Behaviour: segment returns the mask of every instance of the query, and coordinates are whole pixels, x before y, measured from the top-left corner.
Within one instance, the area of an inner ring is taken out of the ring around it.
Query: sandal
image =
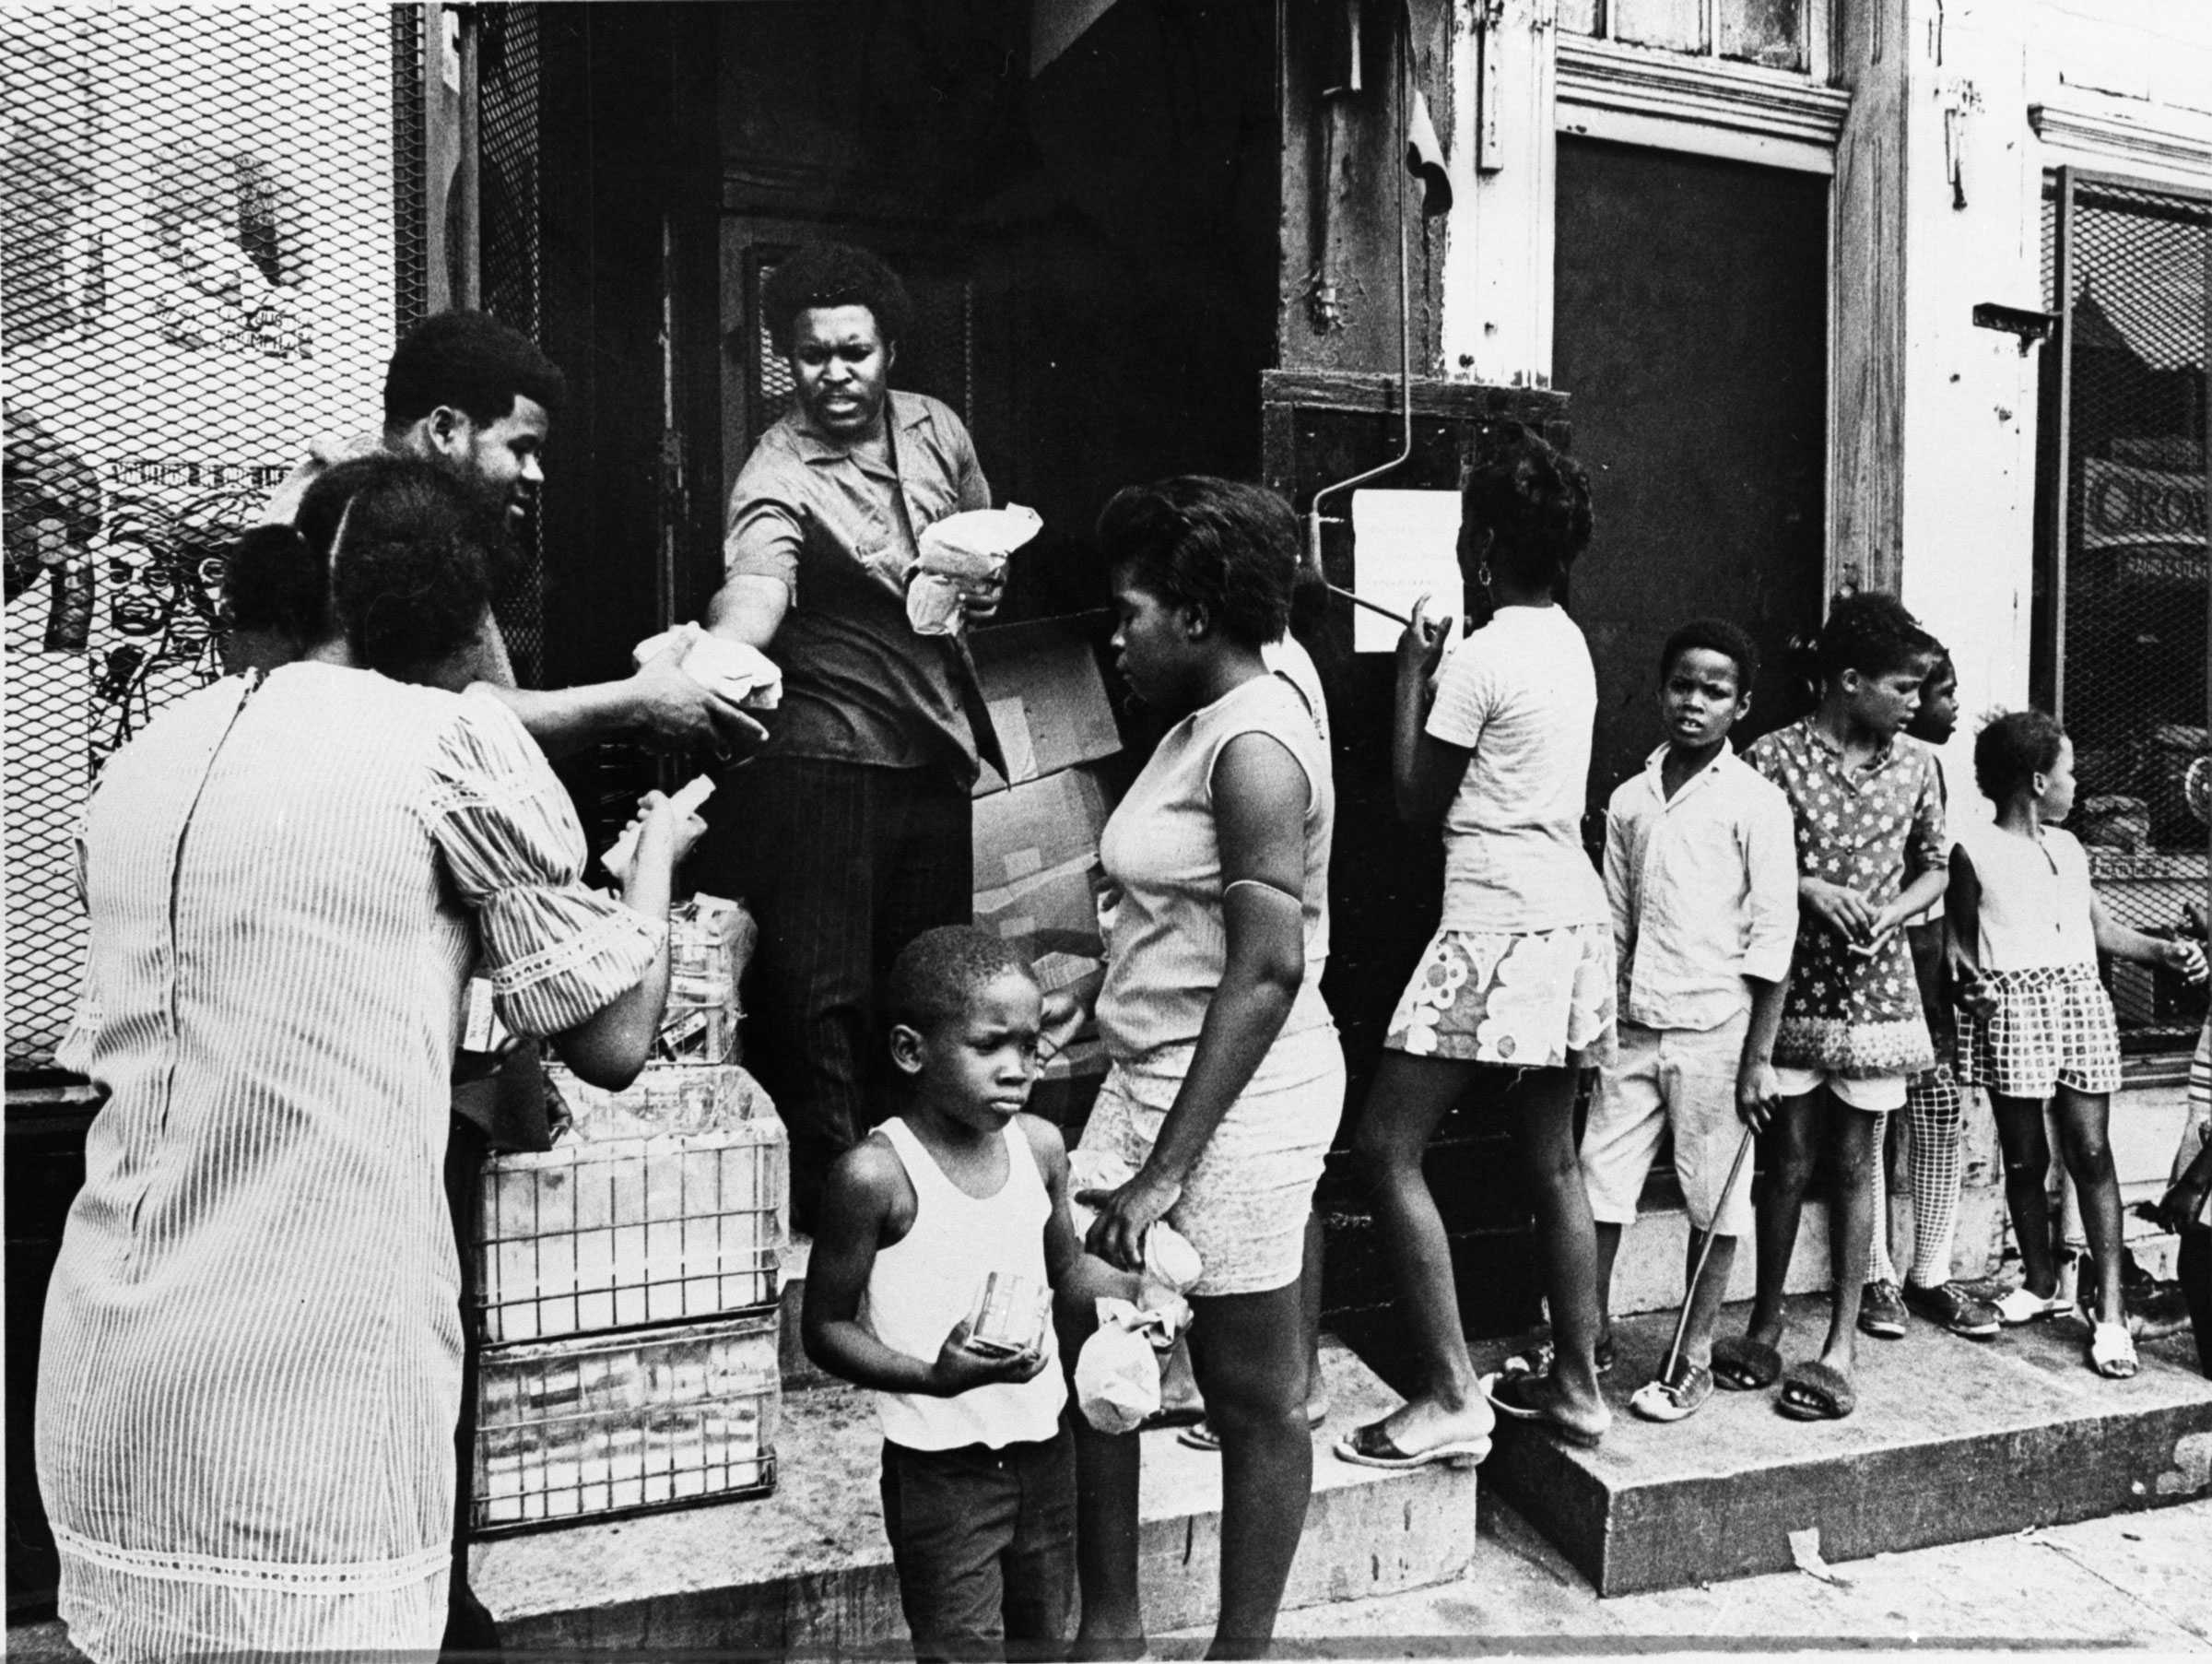
[[[1994,1303],[1998,1319],[2005,1326],[2013,1327],[2067,1314],[2074,1309],[2073,1304],[2055,1294],[2050,1297],[2037,1297],[2023,1285],[2014,1289]]]
[[[1533,1340],[1519,1351],[1507,1357],[1500,1365],[1499,1373],[1506,1376],[1523,1375],[1540,1376],[1550,1373],[1556,1360],[1556,1347],[1547,1333]],[[1616,1363],[1616,1349],[1612,1336],[1608,1334],[1597,1342],[1594,1351],[1594,1373],[1601,1377],[1609,1374]]]
[[[1643,1419],[1658,1422],[1677,1422],[1698,1411],[1712,1397],[1715,1387],[1713,1371],[1677,1357],[1672,1375],[1656,1378],[1637,1390],[1629,1402],[1630,1410]]]
[[[1734,1391],[1757,1391],[1772,1385],[1783,1374],[1783,1359],[1774,1348],[1744,1336],[1717,1339],[1713,1346],[1711,1372],[1718,1387]]]
[[[2090,1363],[2099,1375],[2109,1379],[2126,1379],[2137,1375],[2139,1363],[2133,1339],[2123,1322],[2099,1322],[2093,1330],[2089,1349]]]
[[[1610,1414],[1594,1429],[1573,1426],[1559,1419],[1547,1397],[1530,1398],[1530,1389],[1545,1377],[1524,1375],[1510,1376],[1496,1373],[1482,1376],[1479,1385],[1485,1397],[1498,1412],[1519,1421],[1542,1422],[1562,1442],[1579,1448],[1596,1448],[1610,1425]]]
[[[1382,1421],[1358,1427],[1353,1433],[1337,1440],[1332,1447],[1336,1457],[1353,1464],[1389,1469],[1408,1469],[1439,1463],[1455,1469],[1474,1469],[1489,1455],[1492,1440],[1488,1436],[1445,1442],[1418,1452],[1406,1452],[1384,1432]]]
[[[1218,1453],[1222,1447],[1219,1436],[1211,1426],[1210,1421],[1202,1417],[1194,1423],[1186,1426],[1177,1434],[1177,1443],[1186,1447],[1208,1453]],[[1317,1431],[1325,1423],[1329,1411],[1328,1406],[1324,1403],[1317,1405],[1310,1404],[1307,1409],[1307,1422],[1310,1430]]]
[[[1777,1409],[1784,1414],[1802,1421],[1840,1420],[1849,1416],[1855,1408],[1855,1391],[1850,1380],[1830,1366],[1814,1359],[1792,1366],[1783,1378],[1783,1391],[1777,1400]]]

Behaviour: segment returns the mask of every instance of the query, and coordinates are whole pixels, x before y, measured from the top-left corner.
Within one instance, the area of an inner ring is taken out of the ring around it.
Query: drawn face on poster
[[[301,282],[305,262],[300,217],[273,164],[249,155],[184,156],[156,189],[156,238],[167,267],[159,310],[163,340],[187,349],[293,359],[312,357],[312,336]]]

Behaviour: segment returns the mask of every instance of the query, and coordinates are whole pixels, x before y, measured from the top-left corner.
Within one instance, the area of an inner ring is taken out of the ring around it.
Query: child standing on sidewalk
[[[2002,1320],[2018,1325],[2060,1312],[2046,1186],[2051,1152],[2044,1130],[2044,1102],[2052,1102],[2063,1157],[2077,1186],[2101,1284],[2088,1361],[2105,1377],[2132,1377],[2138,1364],[2122,1307],[2121,1195],[2108,1140],[2109,1098],[2121,1081],[2117,1024],[2097,969],[2100,952],[2169,968],[2194,982],[2206,977],[2206,958],[2194,942],[2152,938],[2113,922],[2091,889],[2087,858],[2077,840],[2058,826],[2074,805],[2073,748],[2057,721],[2041,712],[2022,711],[1997,717],[1976,738],[1976,783],[1998,809],[1994,826],[1974,829],[1959,846],[1949,915],[1965,979],[1959,1053],[1961,1073],[1987,1086],[1998,1127],[2009,1210],[2023,1265],[2024,1283],[1997,1304]]]
[[[1824,1110],[1835,1186],[1829,1201],[1832,1321],[1820,1357],[1790,1367],[1777,1408],[1802,1420],[1843,1418],[1853,1410],[1856,1322],[1873,1231],[1871,1168],[1881,1115],[1904,1106],[1906,1080],[1935,1059],[1901,926],[1942,897],[1947,848],[1934,764],[1925,749],[1897,742],[1916,710],[1936,645],[1891,596],[1868,593],[1838,597],[1818,643],[1822,697],[1814,714],[1754,743],[1747,760],[1784,791],[1793,810],[1799,870],[1800,920],[1792,977],[1774,1052],[1782,1099],[1770,1131],[1765,1193],[1758,1208],[1758,1289],[1747,1337],[1714,1347],[1714,1375],[1720,1385],[1745,1390],[1770,1384],[1781,1371],[1784,1288],[1804,1199],[1820,1147]]]
[[[1872,1174],[1874,1230],[1869,1281],[1863,1292],[1859,1320],[1861,1332],[1882,1339],[1902,1338],[1909,1312],[1960,1336],[1984,1339],[1998,1333],[1996,1310],[1951,1280],[1950,1268],[1961,1183],[1962,1098],[1950,1061],[1955,1041],[1943,911],[1938,905],[1907,925],[1908,944],[1936,1062],[1908,1081],[1906,1099],[1913,1241],[1911,1270],[1900,1280],[1889,1255],[1889,1214],[1883,1132],[1877,1132]],[[1904,731],[1907,738],[1928,747],[1947,825],[1956,827],[1956,811],[1939,749],[1952,738],[1958,721],[1958,678],[1950,655],[1938,645],[1934,667],[1923,685],[1919,708]]]
[[[829,1175],[804,1298],[803,1336],[808,1358],[831,1374],[874,1390],[885,1437],[881,1487],[885,1524],[913,1646],[919,1658],[1065,1657],[1075,1578],[1074,1444],[1062,1418],[1067,1394],[1043,1300],[1066,1281],[1079,1254],[1068,1211],[1067,1161],[1058,1130],[1022,1111],[1037,1068],[1041,996],[1030,974],[1001,941],[968,926],[925,931],[897,956],[887,987],[890,1056],[905,1085],[900,1112],[840,1160]],[[991,1276],[1025,1282],[1039,1323],[1015,1351],[975,1345],[968,1318],[981,1286]]]
[[[1663,1128],[1672,1129],[1675,1165],[1691,1226],[1686,1269],[1694,1270],[1707,1233],[1714,1238],[1702,1280],[1688,1291],[1680,1349],[1660,1376],[1634,1393],[1630,1408],[1643,1419],[1673,1422],[1696,1412],[1712,1394],[1712,1331],[1727,1288],[1736,1239],[1751,1225],[1751,1164],[1734,1165],[1742,1139],[1766,1122],[1778,1092],[1771,1058],[1797,924],[1795,846],[1789,800],[1728,748],[1729,729],[1747,712],[1758,650],[1742,630],[1722,620],[1700,620],[1674,631],[1662,652],[1660,705],[1666,742],[1609,799],[1604,876],[1620,976],[1616,1059],[1605,1068],[1581,1149],[1581,1167],[1596,1228],[1600,1321],[1608,1317],[1611,1275],[1624,1228],[1630,1223]]]

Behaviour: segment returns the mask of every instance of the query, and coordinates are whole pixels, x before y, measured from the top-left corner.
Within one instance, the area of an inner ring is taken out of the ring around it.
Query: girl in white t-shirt
[[[2155,938],[2115,923],[2091,889],[2087,857],[2078,841],[2059,827],[2074,802],[2073,748],[2056,720],[2028,710],[1996,717],[1976,738],[1976,782],[1998,809],[1994,825],[1964,832],[1951,859],[1947,904],[1961,966],[1958,1060],[1961,1082],[1985,1086],[1997,1121],[2010,1214],[2023,1265],[2024,1282],[1997,1304],[2004,1323],[2021,1324],[2062,1312],[2045,1185],[2052,1154],[2044,1132],[2044,1102],[2051,1102],[2064,1159],[2080,1197],[2102,1284],[2090,1348],[2092,1366],[2109,1378],[2133,1376],[2138,1364],[2122,1308],[2121,1197],[2108,1139],[2109,1096],[2120,1084],[2120,1056],[2114,1011],[2098,974],[2098,953],[2165,966],[2195,982],[2206,977],[2205,957],[2194,943]]]
[[[1458,555],[1464,571],[1490,592],[1497,613],[1437,670],[1446,639],[1419,606],[1398,647],[1394,773],[1400,814],[1415,823],[1441,823],[1446,860],[1442,918],[1393,1017],[1354,1138],[1427,1370],[1424,1389],[1401,1409],[1338,1443],[1340,1457],[1383,1468],[1482,1459],[1497,1410],[1546,1423],[1574,1444],[1595,1445],[1611,1422],[1596,1379],[1595,1236],[1574,1145],[1573,1109],[1578,1070],[1611,1046],[1614,1014],[1614,950],[1605,891],[1581,840],[1596,698],[1591,655],[1554,594],[1592,529],[1588,484],[1580,468],[1533,434],[1518,431],[1466,478]],[[1507,1105],[1540,1231],[1557,1357],[1548,1371],[1496,1383],[1478,1381],[1467,1352],[1442,1222],[1422,1172],[1424,1148],[1452,1106],[1479,1085]]]

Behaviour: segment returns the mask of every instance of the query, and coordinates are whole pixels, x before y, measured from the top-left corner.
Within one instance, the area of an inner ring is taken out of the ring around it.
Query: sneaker
[[[1908,1313],[1897,1284],[1882,1280],[1867,1282],[1864,1287],[1857,1326],[1864,1334],[1883,1339],[1900,1339],[1907,1331]]]
[[[1975,1298],[1953,1281],[1928,1289],[1907,1280],[1901,1289],[1903,1304],[1911,1312],[1959,1336],[1984,1338],[1995,1335],[2001,1327],[1999,1316],[1994,1305]]]

